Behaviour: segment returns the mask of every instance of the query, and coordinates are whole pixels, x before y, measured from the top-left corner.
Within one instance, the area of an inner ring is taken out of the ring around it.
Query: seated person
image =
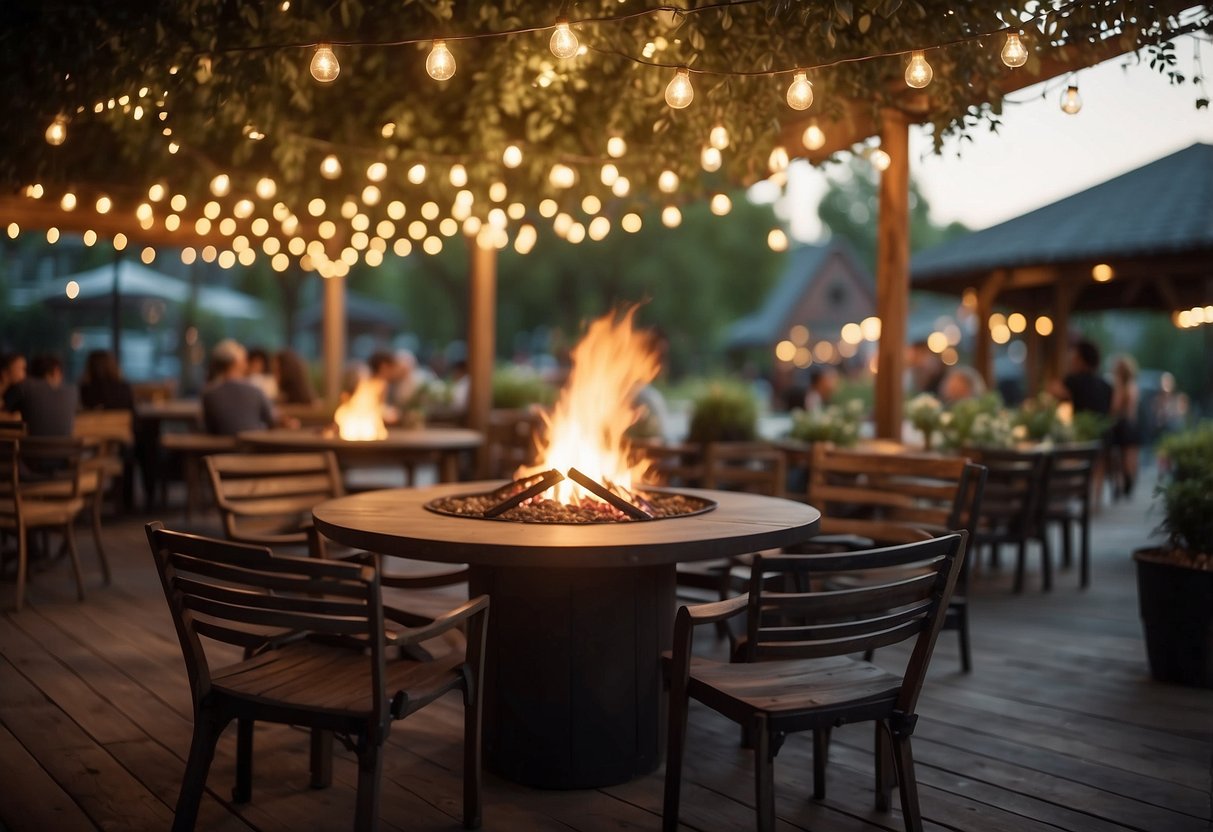
[[[18,353],[10,353],[8,354],[0,354],[0,413],[8,413],[7,407],[2,403],[7,391],[26,379],[26,360],[24,356]]]
[[[4,410],[19,414],[25,423],[28,436],[71,437],[73,430],[75,413],[77,409],[77,392],[74,386],[65,384],[62,364],[58,357],[50,354],[35,357],[30,366],[30,377],[7,389],[4,394]]]
[[[810,374],[810,386],[804,397],[804,409],[811,413],[819,412],[831,404],[839,386],[839,375],[837,369],[830,365],[817,365]]]
[[[113,354],[105,350],[93,350],[87,357],[84,374],[79,385],[80,404],[82,409],[91,410],[133,410],[134,405],[133,392],[129,383],[124,380]]]
[[[204,390],[201,397],[204,426],[209,434],[233,436],[240,432],[270,428],[275,422],[270,401],[262,391],[245,380],[246,354],[242,346],[233,341],[222,341],[213,349],[211,362],[212,380]]]
[[[949,370],[945,376],[940,386],[941,400],[946,404],[953,404],[957,402],[982,396],[986,393],[986,386],[983,378],[973,367],[963,366],[957,366]]]
[[[247,365],[245,378],[248,382],[262,391],[271,402],[277,400],[279,394],[277,378],[272,369],[268,352],[262,347],[251,347],[247,353]]]
[[[317,397],[309,376],[307,366],[297,352],[289,349],[285,349],[277,353],[274,363],[276,374],[278,395],[277,400],[283,404],[300,405],[310,405],[315,403]]]

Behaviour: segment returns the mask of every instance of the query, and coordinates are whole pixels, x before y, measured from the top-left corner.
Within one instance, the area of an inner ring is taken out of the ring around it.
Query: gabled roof
[[[1199,143],[1113,179],[1003,223],[921,251],[913,257],[911,267],[914,285],[925,289],[953,278],[986,273],[995,269],[1040,266],[1186,253],[1213,249],[1213,145]]]
[[[791,251],[783,273],[758,310],[736,321],[729,329],[726,339],[728,349],[741,349],[749,347],[768,346],[784,337],[787,327],[787,319],[801,298],[817,278],[830,257],[836,254],[846,259],[850,268],[861,276],[870,289],[875,281],[867,270],[858,260],[849,245],[838,238],[822,245],[801,245]],[[832,321],[839,325],[844,322]]]

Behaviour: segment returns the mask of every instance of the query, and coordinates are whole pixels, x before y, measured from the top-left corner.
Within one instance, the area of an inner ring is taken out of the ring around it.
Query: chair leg
[[[1051,591],[1053,580],[1052,552],[1048,532],[1047,526],[1041,530],[1040,540],[1041,548],[1042,580],[1042,591]]]
[[[912,752],[910,736],[893,736],[894,755],[903,816],[907,832],[922,832],[922,824]]]
[[[685,749],[689,703],[685,697],[671,695],[667,723],[667,741],[662,826],[663,832],[676,832],[678,826],[683,758]]]
[[[333,735],[331,731],[313,728],[311,732],[310,747],[310,788],[319,789],[330,787],[332,781]]]
[[[956,605],[957,615],[957,627],[960,657],[962,672],[967,673],[972,672],[972,665],[967,597],[965,603]]]
[[[1017,557],[1016,568],[1013,587],[1013,592],[1018,593],[1022,593],[1025,580],[1026,558],[1026,541],[1020,540],[1017,547]]]
[[[892,788],[896,780],[893,756],[892,738],[887,724],[882,720],[875,720],[875,808],[881,812],[888,812],[890,808]]]
[[[23,606],[28,566],[28,533],[24,525],[19,525],[17,529],[17,554],[18,560],[17,565],[16,588],[15,611],[20,612]]]
[[[817,800],[824,800],[826,795],[826,770],[828,759],[831,731],[829,727],[813,729],[813,781],[814,787],[813,798]]]
[[[111,569],[104,548],[102,538],[102,518],[103,490],[99,489],[94,497],[91,515],[93,540],[102,571],[104,584],[108,586],[112,583]]]
[[[772,736],[765,717],[760,715],[754,724],[754,753],[757,823],[757,832],[774,832],[775,824],[773,761]]]
[[[1062,548],[1062,564],[1064,568],[1071,568],[1073,564],[1073,553],[1071,524],[1069,519],[1063,519],[1059,521],[1059,530],[1061,538]]]
[[[253,757],[254,719],[237,719],[236,783],[231,796],[234,803],[246,803],[251,801]]]
[[[1080,586],[1084,589],[1088,588],[1090,584],[1091,561],[1090,552],[1090,522],[1089,509],[1085,509],[1079,522],[1079,531],[1081,536],[1080,549]]]
[[[200,804],[217,741],[226,725],[227,720],[218,718],[212,713],[204,711],[195,714],[193,736],[182,784],[176,806],[172,832],[192,832],[195,827]]]
[[[64,528],[64,542],[70,556],[75,576],[77,587],[77,597],[79,601],[83,601],[85,597],[83,578],[75,539],[74,524],[69,522]]]
[[[465,829],[479,829],[482,821],[482,725],[483,696],[479,695],[471,697],[472,701],[465,704],[464,720],[465,724],[463,778],[463,821]]]
[[[355,832],[372,832],[377,829],[378,823],[382,766],[382,745],[364,740],[362,749],[358,752],[358,772],[357,803],[355,821]]]

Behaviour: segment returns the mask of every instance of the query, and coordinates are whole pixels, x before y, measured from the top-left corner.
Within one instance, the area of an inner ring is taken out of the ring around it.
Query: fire
[[[337,425],[340,438],[345,440],[362,441],[380,440],[387,437],[387,431],[382,417],[381,406],[385,386],[383,380],[373,379],[362,379],[349,400],[339,406],[334,413],[334,420]]]
[[[545,424],[537,440],[538,462],[533,468],[522,468],[517,474],[521,479],[553,468],[566,475],[573,467],[598,482],[625,493],[641,482],[648,463],[629,461],[630,447],[625,432],[643,416],[644,410],[633,402],[637,393],[657,376],[660,369],[659,359],[647,334],[632,328],[636,306],[620,315],[609,314],[594,321],[572,353],[572,371],[551,414],[543,416]],[[550,496],[563,504],[602,500],[567,479],[556,485]]]

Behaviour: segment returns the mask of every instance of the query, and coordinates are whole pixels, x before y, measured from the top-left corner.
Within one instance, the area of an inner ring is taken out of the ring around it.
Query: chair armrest
[[[748,595],[740,595],[725,600],[694,605],[683,606],[680,612],[685,611],[689,617],[691,624],[695,626],[723,621],[735,616],[747,608],[749,600]]]
[[[417,644],[431,639],[454,628],[468,619],[487,611],[489,607],[489,596],[482,595],[434,619],[428,624],[398,633],[395,644],[401,646]]]

